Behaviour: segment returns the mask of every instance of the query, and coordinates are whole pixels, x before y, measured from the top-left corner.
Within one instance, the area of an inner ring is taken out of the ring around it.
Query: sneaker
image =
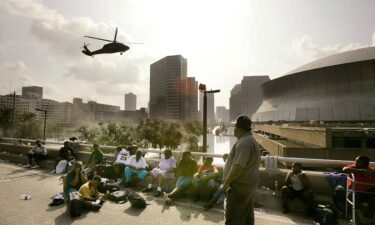
[[[142,192],[145,193],[153,191],[152,190],[152,188],[149,188],[147,187],[143,189]]]
[[[156,191],[156,194],[155,192],[154,197],[159,197],[163,194],[162,193],[161,191]]]
[[[41,167],[39,165],[35,165],[30,168],[32,169],[37,169]]]
[[[33,165],[27,164],[22,167],[24,168],[29,168]]]
[[[163,198],[165,202],[165,204],[170,204],[171,203],[171,199],[169,198],[167,193],[165,192],[163,192]]]

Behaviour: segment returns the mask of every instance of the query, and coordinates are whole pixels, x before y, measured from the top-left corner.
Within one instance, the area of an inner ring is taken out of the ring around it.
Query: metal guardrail
[[[320,165],[318,167],[329,166],[340,167],[354,163],[354,161],[344,160],[319,159],[307,158],[280,157],[280,156],[261,156],[261,160],[265,162],[271,166],[266,166],[266,169],[275,169],[275,162],[288,163],[299,162],[305,165],[314,166]],[[0,137],[0,141],[4,140],[6,141],[10,141],[14,143],[22,142],[28,142],[35,143],[36,140],[30,139],[11,138],[5,137]],[[202,157],[209,157],[222,158],[223,154],[211,153],[196,152],[192,152],[192,155]],[[164,150],[152,149],[142,149],[143,152],[146,152],[162,154]],[[63,142],[47,141],[46,140],[45,144],[56,145],[63,145]],[[103,149],[108,149],[115,150],[118,146],[105,146],[103,145],[99,147]],[[86,147],[92,147],[94,144],[80,143],[78,142],[79,146]],[[370,166],[375,166],[375,162],[370,162]],[[51,148],[55,150],[55,147]]]

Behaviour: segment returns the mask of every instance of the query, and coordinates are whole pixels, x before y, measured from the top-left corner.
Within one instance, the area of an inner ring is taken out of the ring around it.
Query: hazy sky
[[[150,64],[168,55],[182,54],[188,61],[188,76],[194,76],[198,82],[206,84],[208,89],[221,89],[220,93],[215,95],[215,105],[229,106],[230,91],[234,85],[241,82],[243,76],[258,75],[268,75],[272,78],[276,78],[291,70],[315,59],[351,49],[375,45],[375,1],[371,0],[237,0],[111,0],[102,1],[94,0],[52,0],[48,1],[36,0],[0,0],[0,94],[7,94],[14,90],[20,95],[22,86],[31,85],[44,86],[44,98],[71,102],[73,97],[82,97],[84,101],[90,100],[124,107],[124,94],[130,92],[137,94],[137,107],[147,107],[149,96],[149,68]],[[144,42],[144,45],[130,45],[131,49],[122,55],[99,55],[92,58],[81,54],[83,43],[90,43],[89,48],[95,50],[101,47],[105,42],[84,38],[84,34],[109,39],[113,38],[115,27],[119,27],[118,41]]]

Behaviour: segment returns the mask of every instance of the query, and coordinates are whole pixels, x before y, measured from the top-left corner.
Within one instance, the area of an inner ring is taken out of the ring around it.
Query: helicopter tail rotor
[[[84,46],[80,48],[83,48],[85,50],[82,50],[82,54],[83,52],[84,54],[89,56],[93,56],[92,52],[89,50],[87,46],[90,45],[85,43],[84,42]]]

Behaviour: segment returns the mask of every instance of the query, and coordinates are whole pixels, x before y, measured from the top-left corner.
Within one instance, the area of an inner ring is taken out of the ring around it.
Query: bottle
[[[278,182],[276,179],[274,186],[274,190],[273,194],[274,196],[278,196]]]
[[[278,191],[278,181],[276,179],[274,187],[275,192]]]

